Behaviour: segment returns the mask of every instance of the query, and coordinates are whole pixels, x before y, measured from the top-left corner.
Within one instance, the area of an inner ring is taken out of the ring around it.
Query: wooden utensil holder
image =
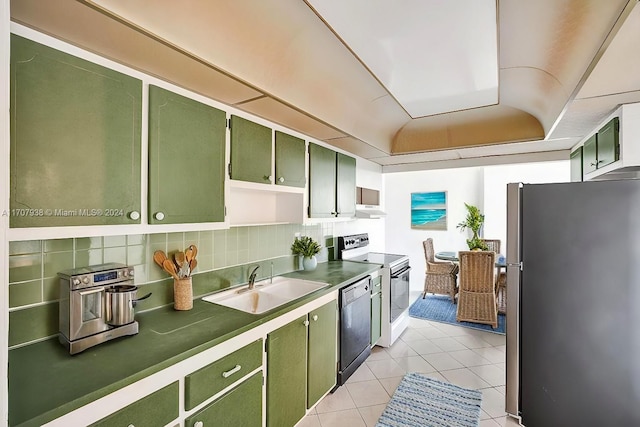
[[[174,310],[189,310],[193,308],[193,299],[192,280],[191,276],[185,278],[179,279],[174,279]]]

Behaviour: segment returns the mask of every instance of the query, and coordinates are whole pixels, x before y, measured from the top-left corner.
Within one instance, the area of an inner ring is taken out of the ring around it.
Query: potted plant
[[[303,256],[303,266],[305,270],[314,270],[317,265],[317,260],[315,256],[320,251],[321,247],[319,244],[310,237],[306,236],[296,237],[291,247],[291,249],[294,255]]]
[[[467,215],[464,221],[461,222],[456,226],[462,231],[466,230],[467,228],[471,230],[473,234],[471,239],[466,239],[470,251],[471,250],[487,250],[488,248],[484,242],[480,238],[478,233],[484,222],[484,216],[477,207],[464,203],[467,210]]]

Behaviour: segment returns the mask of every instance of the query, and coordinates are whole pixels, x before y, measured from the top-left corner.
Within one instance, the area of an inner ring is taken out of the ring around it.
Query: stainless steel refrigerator
[[[640,426],[640,180],[625,180],[552,184],[509,184],[507,188],[507,347],[506,410],[511,415],[521,417],[521,424],[530,427]]]

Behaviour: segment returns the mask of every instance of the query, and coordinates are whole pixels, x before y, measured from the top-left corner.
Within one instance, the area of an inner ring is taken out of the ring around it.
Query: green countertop
[[[331,285],[295,301],[260,315],[251,314],[195,299],[192,311],[176,311],[169,306],[136,315],[140,331],[134,336],[121,338],[98,345],[73,356],[56,340],[51,339],[9,351],[9,422],[10,426],[23,425],[39,425],[52,420],[119,389],[227,340],[377,270],[378,265],[345,261],[332,261],[325,263],[320,263],[315,271],[300,271],[286,274],[285,276],[325,282]]]

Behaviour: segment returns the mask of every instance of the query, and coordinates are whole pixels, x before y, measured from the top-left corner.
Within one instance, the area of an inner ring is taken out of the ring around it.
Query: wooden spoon
[[[165,259],[164,263],[163,261],[163,266],[164,270],[176,279],[179,279],[176,268],[175,264],[169,259]]]
[[[185,256],[183,252],[179,251],[174,254],[174,260],[177,267],[177,269],[182,269],[185,261]]]
[[[193,244],[189,246],[189,250],[190,248],[192,252],[192,259],[195,259],[198,251],[196,245],[193,245]]]
[[[163,250],[158,250],[154,252],[153,258],[154,262],[162,268],[163,268],[163,264],[167,257]]]
[[[185,258],[187,262],[190,262],[193,258],[193,251],[191,246],[189,246],[185,251]]]
[[[193,257],[189,263],[190,275],[192,274],[194,270],[197,266],[197,260],[194,258]]]

